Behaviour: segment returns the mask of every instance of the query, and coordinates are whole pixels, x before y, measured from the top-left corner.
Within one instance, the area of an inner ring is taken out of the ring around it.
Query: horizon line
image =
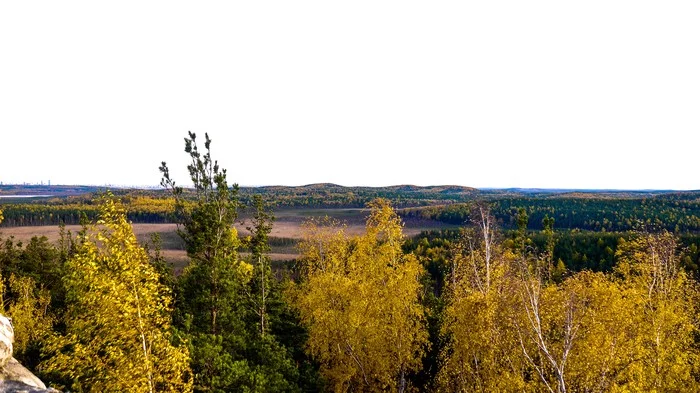
[[[244,185],[238,184],[238,187],[247,188],[284,187],[296,188],[322,185],[346,188],[379,188],[402,187],[435,188],[433,187],[454,187],[469,188],[477,190],[512,190],[535,191],[539,190],[548,192],[565,191],[581,191],[634,192],[695,192],[700,191],[700,188],[690,189],[658,188],[608,188],[574,187],[575,188],[563,187],[544,187],[530,186],[526,187],[510,186],[490,186],[484,187],[468,186],[456,184],[437,184],[425,186],[405,183],[379,186],[359,185],[344,185],[328,182],[318,182],[298,185],[271,184],[257,185]],[[13,183],[4,183],[0,182],[0,187],[14,186],[31,187],[97,187],[128,189],[165,189],[159,184],[155,185],[115,184],[45,184]],[[188,186],[183,188],[189,189],[194,187]]]

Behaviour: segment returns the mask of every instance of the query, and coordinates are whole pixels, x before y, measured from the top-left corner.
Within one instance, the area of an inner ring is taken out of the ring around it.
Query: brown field
[[[365,209],[295,209],[275,212],[277,219],[274,223],[270,237],[275,238],[298,239],[302,237],[302,224],[309,217],[331,216],[346,224],[346,232],[350,235],[361,235],[364,231],[364,219],[367,212]],[[176,269],[180,269],[187,264],[187,256],[183,244],[176,231],[177,224],[144,224],[136,223],[133,227],[138,240],[142,243],[150,243],[151,234],[159,233],[162,241],[162,254]],[[17,241],[27,242],[34,236],[45,236],[51,243],[56,243],[59,238],[59,226],[28,226],[26,227],[16,227],[0,228],[0,238],[6,239],[12,236]],[[407,222],[403,231],[409,237],[414,236],[425,230],[437,229],[449,227],[439,222],[422,220]],[[293,244],[284,246],[273,246],[270,256],[273,261],[282,261],[295,259],[298,255]],[[249,232],[244,228],[250,224],[245,221],[236,225],[240,234],[244,235]],[[82,229],[80,225],[69,225],[65,228],[74,235]]]

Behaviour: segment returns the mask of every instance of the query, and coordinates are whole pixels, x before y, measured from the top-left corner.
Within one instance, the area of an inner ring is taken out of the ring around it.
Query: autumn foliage
[[[308,350],[321,362],[321,370],[333,391],[405,391],[408,383],[407,375],[421,367],[420,361],[427,344],[424,315],[420,302],[422,268],[413,255],[403,253],[401,247],[403,237],[400,219],[385,200],[378,200],[372,203],[365,234],[356,238],[347,237],[339,227],[322,227],[312,224],[307,227],[308,234],[302,245],[303,280],[293,293],[302,320],[309,328]]]
[[[170,291],[159,282],[158,274],[150,263],[148,254],[137,241],[123,209],[112,197],[106,196],[101,200],[99,226],[85,234],[75,255],[66,262],[64,282],[66,290],[65,332],[52,339],[45,349],[52,356],[45,364],[46,371],[64,375],[73,382],[68,388],[80,392],[187,392],[192,390],[192,379],[188,367],[189,353],[183,345],[176,346],[171,343],[170,318],[172,299]]]
[[[616,269],[609,274],[586,271],[571,273],[560,282],[553,280],[545,258],[528,251],[513,252],[496,244],[491,265],[492,286],[484,287],[475,277],[487,270],[484,255],[484,244],[469,236],[462,240],[455,256],[441,332],[448,343],[441,354],[442,366],[437,379],[436,390],[465,392],[478,391],[586,392],[655,391],[693,391],[697,385],[698,373],[696,286],[680,267],[676,240],[670,233],[658,234],[641,233],[632,241],[623,243],[618,250]]]

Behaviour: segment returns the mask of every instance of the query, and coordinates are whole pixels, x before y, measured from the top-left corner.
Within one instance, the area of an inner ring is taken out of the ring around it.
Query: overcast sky
[[[212,137],[212,154],[229,172],[229,179],[242,185],[298,185],[328,181],[344,185],[451,184],[479,187],[610,188],[700,189],[700,1],[378,1],[140,1],[7,1],[0,3],[0,179],[4,183],[155,185],[160,181],[158,166],[165,159],[178,182],[188,184],[183,140],[188,130]]]

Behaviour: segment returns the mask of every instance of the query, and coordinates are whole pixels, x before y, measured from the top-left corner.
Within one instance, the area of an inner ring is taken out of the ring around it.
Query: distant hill
[[[393,186],[385,187],[384,188],[400,192],[419,192],[430,193],[457,194],[468,194],[472,195],[480,192],[479,190],[475,188],[453,185],[426,186],[402,185]]]
[[[420,193],[451,193],[460,194],[458,193],[469,194],[477,193],[480,191],[475,188],[453,185],[426,186],[406,185],[400,185],[373,187],[367,186],[346,186],[330,183],[315,183],[301,186],[278,186],[240,187],[241,191],[248,192],[254,192],[255,190],[278,191],[295,192],[308,190],[317,191],[336,191],[345,192],[352,191],[393,192]]]
[[[401,196],[413,198],[464,201],[479,197],[489,198],[512,197],[596,198],[640,198],[660,196],[668,196],[672,198],[693,199],[700,195],[700,191],[647,190],[577,189],[512,188],[487,188],[481,189],[456,185],[415,186],[407,184],[377,187],[363,186],[346,186],[330,183],[317,183],[299,186],[286,186],[278,185],[254,187],[250,186],[239,187],[241,195],[267,194],[287,196],[345,194],[351,193],[357,196],[383,196],[391,199]],[[105,186],[68,185],[0,185],[0,196],[15,196],[48,195],[55,197],[77,196],[99,192],[109,189],[116,194],[136,193],[150,195],[167,194],[165,190],[154,188],[128,188]]]

